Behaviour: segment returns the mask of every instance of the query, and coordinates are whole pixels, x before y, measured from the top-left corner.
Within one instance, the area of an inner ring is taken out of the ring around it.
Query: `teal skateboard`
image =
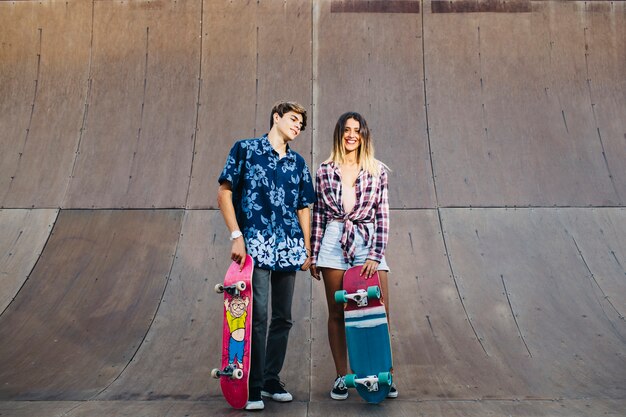
[[[355,388],[361,397],[369,403],[380,403],[387,397],[392,383],[392,355],[387,318],[378,273],[368,279],[359,275],[362,266],[357,266],[349,269],[345,272],[343,280],[343,290],[335,292],[335,300],[340,303],[345,303],[344,316],[349,359],[352,374],[347,375],[345,379],[348,388]]]

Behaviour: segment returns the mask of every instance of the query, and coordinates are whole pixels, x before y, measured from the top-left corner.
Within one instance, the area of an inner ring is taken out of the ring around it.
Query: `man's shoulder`
[[[263,137],[257,137],[255,138],[248,138],[240,139],[235,142],[235,146],[246,147],[257,145],[262,141]]]
[[[263,141],[264,137],[257,137],[255,138],[250,138],[240,139],[235,142],[232,147],[231,154],[233,152],[241,157],[249,156],[255,154],[262,154],[266,152],[266,146]]]

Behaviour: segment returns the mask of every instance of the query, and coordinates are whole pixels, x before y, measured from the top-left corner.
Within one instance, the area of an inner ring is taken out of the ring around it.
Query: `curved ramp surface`
[[[288,416],[401,415],[434,416],[626,416],[626,145],[626,1],[296,0],[8,1],[0,1],[0,400],[0,416],[196,416],[241,414],[229,409],[209,371],[219,360],[222,303],[212,289],[227,269],[230,243],[215,201],[218,174],[234,141],[266,133],[273,101],[286,98],[302,102],[309,110],[309,125],[292,145],[315,168],[330,152],[332,131],[339,114],[352,109],[365,114],[373,133],[377,156],[390,166],[391,235],[386,257],[390,265],[391,334],[399,399],[372,408],[353,395],[340,405],[327,398],[335,373],[327,341],[324,287],[304,272],[298,273],[291,338],[282,377],[296,400],[290,404],[266,403],[266,414]]]
[[[46,248],[33,272],[17,296],[0,318],[0,378],[2,389],[0,396],[4,399],[87,399],[106,387],[128,363],[138,348],[151,324],[170,270],[180,229],[181,211],[62,211]]]
[[[6,309],[28,277],[41,253],[49,236],[59,210],[48,209],[50,210],[0,210],[0,314]]]

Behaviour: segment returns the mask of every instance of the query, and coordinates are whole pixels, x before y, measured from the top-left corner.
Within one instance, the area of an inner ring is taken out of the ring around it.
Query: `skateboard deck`
[[[346,386],[355,387],[360,396],[369,403],[379,403],[387,397],[392,383],[392,356],[388,325],[383,296],[380,286],[378,272],[368,279],[359,275],[362,266],[355,266],[346,271],[343,278],[343,289],[335,294],[336,301],[344,303],[344,316],[350,368],[353,373],[346,376]]]
[[[244,408],[248,400],[248,388],[250,361],[253,296],[252,289],[252,276],[254,265],[252,258],[248,254],[243,268],[240,272],[240,265],[233,261],[228,269],[223,283],[215,286],[216,292],[222,293],[224,298],[222,344],[221,368],[212,370],[211,374],[215,378],[219,378],[222,392],[226,400],[233,408],[240,409]]]

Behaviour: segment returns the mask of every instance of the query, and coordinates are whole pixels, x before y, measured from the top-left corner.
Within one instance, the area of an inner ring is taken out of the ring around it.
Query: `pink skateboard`
[[[248,254],[244,266],[240,272],[238,263],[233,262],[227,272],[223,284],[216,284],[215,291],[224,295],[224,308],[222,342],[222,357],[221,368],[212,370],[211,375],[215,378],[219,378],[222,391],[227,401],[233,408],[240,409],[244,408],[248,400],[248,386],[250,362],[252,315],[252,276],[254,263],[252,259]]]

